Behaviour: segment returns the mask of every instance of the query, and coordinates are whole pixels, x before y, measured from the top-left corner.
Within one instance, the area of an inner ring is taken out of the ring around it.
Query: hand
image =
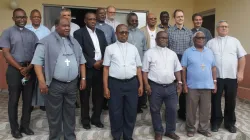
[[[188,87],[185,83],[183,86],[184,89],[183,90],[184,93],[188,93]]]
[[[39,82],[39,86],[41,94],[47,94],[48,92],[48,88],[45,82]]]
[[[243,82],[243,72],[238,72],[237,75],[237,81],[239,84],[242,80]]]
[[[177,86],[177,90],[178,96],[182,91],[182,84],[178,83]]]
[[[80,90],[84,90],[86,87],[86,80],[82,80],[81,78],[80,85]]]
[[[110,92],[108,88],[105,88],[104,91],[104,96],[106,99],[110,99]]]
[[[29,69],[26,67],[22,67],[19,69],[22,75],[25,76],[29,73]]]
[[[93,65],[95,69],[100,70],[102,66],[103,60],[100,60],[96,61],[94,65]]]
[[[217,92],[217,83],[214,83],[214,89],[212,91],[213,94],[216,94]]]
[[[151,95],[152,91],[150,85],[148,84],[145,86],[146,92],[148,95]]]
[[[139,86],[138,93],[138,94],[140,98],[143,94],[143,86]]]

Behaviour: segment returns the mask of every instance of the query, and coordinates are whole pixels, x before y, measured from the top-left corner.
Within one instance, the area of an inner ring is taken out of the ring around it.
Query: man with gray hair
[[[207,43],[207,47],[211,49],[215,56],[217,71],[217,93],[212,95],[212,100],[211,121],[210,119],[211,125],[211,129],[213,132],[217,132],[223,120],[222,112],[221,107],[221,98],[224,90],[225,101],[224,118],[224,125],[227,130],[232,133],[236,133],[236,129],[235,125],[236,121],[235,111],[237,91],[238,83],[242,81],[244,76],[244,70],[246,61],[245,58],[246,52],[242,46],[239,40],[233,37],[228,36],[229,28],[229,24],[224,20],[219,21],[216,28],[218,33],[218,36]]]
[[[116,27],[121,23],[119,22],[116,20],[115,21],[116,12],[116,8],[113,6],[108,6],[107,9],[107,16],[105,22],[106,23],[111,26],[112,26],[115,31],[116,29]]]
[[[184,93],[186,93],[186,121],[187,137],[193,137],[195,132],[196,114],[198,106],[199,108],[199,124],[198,133],[211,138],[211,134],[208,131],[210,111],[211,93],[212,89],[212,93],[216,93],[216,69],[214,56],[212,51],[205,46],[205,34],[201,31],[197,31],[193,36],[194,46],[191,47],[185,50],[181,62],[183,67],[182,74],[182,79],[183,83]]]

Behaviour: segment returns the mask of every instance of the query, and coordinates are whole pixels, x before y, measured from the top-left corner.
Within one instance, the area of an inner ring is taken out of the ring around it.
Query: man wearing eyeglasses
[[[18,8],[13,11],[13,16],[12,18],[15,23],[15,25],[5,30],[2,34],[0,38],[0,48],[2,48],[4,56],[8,64],[8,68],[6,74],[6,79],[8,86],[9,94],[8,109],[8,113],[11,131],[12,136],[15,138],[23,138],[21,133],[25,133],[27,135],[34,135],[34,132],[29,128],[31,111],[32,93],[34,85],[35,77],[35,73],[33,69],[33,65],[30,63],[33,57],[35,50],[35,45],[38,40],[37,36],[31,31],[25,28],[27,22],[27,18],[26,13],[23,9]],[[18,103],[21,92],[23,101],[21,123],[19,128],[18,121]],[[25,76],[26,82],[24,86],[21,81]]]
[[[166,11],[162,11],[160,14],[161,25],[160,23],[158,26],[158,27],[165,30],[166,31],[171,27],[169,23],[169,18],[170,20],[169,13]]]
[[[193,137],[196,131],[195,125],[196,121],[196,116],[197,108],[199,108],[199,120],[198,133],[208,137],[212,136],[208,130],[209,124],[210,109],[211,95],[211,89],[213,94],[215,94],[217,89],[216,86],[216,69],[214,56],[212,51],[205,46],[205,36],[203,32],[199,31],[193,35],[193,39],[194,45],[186,50],[183,55],[181,63],[183,68],[182,73],[183,88],[186,95],[186,121],[187,137]]]
[[[216,31],[217,29],[218,36],[207,43],[207,47],[211,49],[215,56],[217,71],[217,89],[218,87],[217,93],[212,95],[212,104],[211,121],[210,119],[211,125],[211,131],[217,132],[223,120],[221,105],[221,101],[222,93],[224,92],[225,99],[224,120],[224,125],[227,130],[232,133],[236,133],[236,129],[235,125],[236,121],[235,111],[237,91],[238,83],[242,81],[244,76],[244,70],[246,61],[245,58],[246,52],[242,46],[239,40],[233,37],[228,36],[229,29],[229,25],[226,20],[222,20],[217,23]]]
[[[144,34],[146,38],[146,42],[148,50],[150,48],[152,48],[156,46],[156,40],[155,42],[156,34],[160,31],[164,31],[164,30],[156,26],[157,20],[157,19],[155,15],[156,14],[150,13],[147,15],[146,21],[147,23],[148,24],[140,29]]]
[[[105,51],[103,66],[104,65],[103,75],[104,89],[104,94],[105,98],[109,99],[108,106],[109,104],[109,111],[111,127],[111,133],[113,137],[113,140],[120,140],[122,135],[124,140],[132,140],[133,132],[136,120],[137,110],[138,96],[142,96],[143,92],[143,86],[141,66],[142,66],[141,60],[137,48],[133,45],[127,42],[128,38],[128,28],[125,24],[121,24],[117,26],[116,32],[117,38],[117,42],[108,46]]]
[[[107,9],[107,17],[105,21],[105,23],[106,23],[111,26],[112,26],[115,31],[116,29],[116,27],[121,23],[119,22],[116,20],[115,21],[116,12],[116,8],[113,6],[108,6]]]

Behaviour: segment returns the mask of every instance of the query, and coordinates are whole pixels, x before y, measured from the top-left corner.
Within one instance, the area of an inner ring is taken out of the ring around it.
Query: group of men
[[[49,126],[49,140],[59,140],[63,130],[64,140],[75,140],[75,111],[76,95],[80,93],[81,115],[81,122],[84,129],[91,129],[91,124],[100,128],[105,127],[101,121],[102,109],[109,109],[111,133],[114,140],[120,140],[122,136],[124,140],[132,140],[133,130],[135,125],[137,113],[143,113],[142,109],[147,107],[147,100],[149,104],[155,136],[155,140],[162,140],[163,135],[175,140],[181,139],[176,133],[177,106],[179,97],[179,104],[178,117],[186,121],[187,136],[194,137],[196,130],[195,126],[197,109],[199,106],[199,122],[198,133],[208,137],[212,136],[208,129],[210,119],[211,131],[217,132],[223,120],[221,105],[221,99],[223,91],[225,96],[224,127],[234,134],[236,130],[235,125],[236,120],[235,113],[235,108],[238,82],[243,80],[246,53],[238,40],[228,35],[229,26],[227,21],[219,21],[216,26],[218,37],[212,38],[210,31],[202,27],[202,15],[194,14],[192,18],[195,27],[191,30],[184,26],[184,12],[178,8],[173,14],[175,25],[169,26],[170,13],[163,11],[160,15],[161,24],[157,25],[157,17],[152,13],[147,13],[146,27],[138,28],[138,16],[134,13],[128,13],[127,18],[127,25],[121,24],[115,20],[116,7],[110,6],[106,9],[98,8],[95,13],[86,13],[84,17],[85,26],[81,28],[71,21],[71,9],[62,9],[60,16],[56,21],[50,32],[46,27],[41,24],[41,13],[37,10],[33,10],[30,15],[32,25],[26,25],[27,19],[25,11],[19,8],[13,11],[13,19],[15,25],[5,30],[0,37],[0,45],[8,65],[6,75],[9,92],[8,111],[12,137],[22,138],[22,133],[33,136],[34,132],[29,127],[31,110],[31,106],[42,106],[41,110],[46,110]],[[17,119],[18,101],[22,92],[23,106],[20,128]],[[163,127],[160,113],[163,101],[165,106],[166,131]],[[92,95],[93,109],[90,117],[90,95]],[[211,119],[209,118],[211,107]]]

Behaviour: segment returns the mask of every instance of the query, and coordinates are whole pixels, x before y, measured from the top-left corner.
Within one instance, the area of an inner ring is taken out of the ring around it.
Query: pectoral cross
[[[65,62],[68,67],[70,62],[68,59],[67,60],[66,58]]]
[[[203,64],[201,64],[201,67],[203,71],[204,71],[204,70],[206,66]]]

